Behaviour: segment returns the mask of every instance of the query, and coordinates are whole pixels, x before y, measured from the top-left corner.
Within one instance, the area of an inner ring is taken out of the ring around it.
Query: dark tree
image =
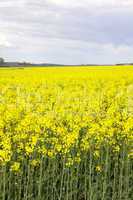
[[[4,63],[4,59],[2,58],[0,58],[0,64],[3,64]]]

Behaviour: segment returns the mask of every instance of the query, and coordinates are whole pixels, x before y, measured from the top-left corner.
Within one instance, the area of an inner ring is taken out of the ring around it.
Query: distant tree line
[[[0,64],[3,64],[4,63],[4,59],[0,57]]]

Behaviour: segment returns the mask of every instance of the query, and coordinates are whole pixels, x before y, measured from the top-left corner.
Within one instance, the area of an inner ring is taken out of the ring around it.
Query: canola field
[[[40,68],[1,68],[0,71],[0,200],[133,200],[133,99],[133,67],[129,66],[106,66],[100,67],[62,67]]]

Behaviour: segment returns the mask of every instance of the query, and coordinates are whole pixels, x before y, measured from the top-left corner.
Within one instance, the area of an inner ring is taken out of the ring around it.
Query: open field
[[[132,173],[133,175],[133,67],[129,66],[105,67],[78,67],[30,68],[22,68],[18,69],[14,68],[1,68],[0,71],[0,200],[131,200],[133,197],[132,187],[133,181]]]

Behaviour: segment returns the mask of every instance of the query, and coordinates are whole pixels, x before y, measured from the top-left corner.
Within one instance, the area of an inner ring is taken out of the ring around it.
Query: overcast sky
[[[100,64],[124,62],[133,62],[133,0],[0,0],[0,57],[4,57],[8,61],[17,61],[44,62],[68,64],[84,64],[88,63],[95,64]]]

